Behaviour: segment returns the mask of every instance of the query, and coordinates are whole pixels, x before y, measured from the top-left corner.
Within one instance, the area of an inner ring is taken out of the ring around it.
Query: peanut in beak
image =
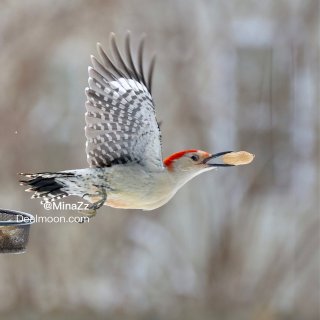
[[[244,165],[248,164],[252,162],[255,156],[255,155],[245,151],[240,151],[238,152],[231,152],[224,155],[223,154],[222,160],[224,164],[235,165],[235,166],[240,165]]]

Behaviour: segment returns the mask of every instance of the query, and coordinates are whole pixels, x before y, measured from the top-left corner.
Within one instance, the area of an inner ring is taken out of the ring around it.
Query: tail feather
[[[29,179],[27,180],[19,180],[20,184],[30,186],[25,190],[29,192],[34,192],[31,198],[43,198],[43,202],[51,202],[65,197],[69,195],[65,189],[65,185],[58,179],[65,178],[73,177],[75,173],[67,172],[45,172],[41,173],[36,173],[32,174],[24,173],[20,173],[20,176],[23,176]]]

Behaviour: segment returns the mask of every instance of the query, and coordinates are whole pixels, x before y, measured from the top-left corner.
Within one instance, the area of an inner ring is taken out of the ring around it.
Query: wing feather
[[[154,66],[154,58],[152,58],[148,72],[147,79],[144,74],[143,59],[144,37],[140,42],[138,52],[138,69],[135,65],[131,52],[129,33],[126,38],[126,53],[124,59],[120,52],[114,34],[111,34],[110,40],[115,59],[111,59],[98,42],[97,47],[100,59],[91,56],[92,66],[88,68],[89,78],[88,82],[89,86],[86,90],[87,99],[86,106],[86,126],[85,130],[87,139],[86,147],[87,157],[90,166],[99,167],[110,166],[116,164],[132,162],[143,164],[153,168],[162,168],[161,141],[161,136],[155,113],[154,103],[151,94],[152,77]]]

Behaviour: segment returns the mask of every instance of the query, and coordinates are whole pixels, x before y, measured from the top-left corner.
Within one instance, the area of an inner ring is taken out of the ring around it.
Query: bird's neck
[[[179,188],[198,175],[202,173],[202,171],[198,170],[191,171],[178,168],[170,168],[166,167],[166,171],[169,177],[171,183],[175,186]]]

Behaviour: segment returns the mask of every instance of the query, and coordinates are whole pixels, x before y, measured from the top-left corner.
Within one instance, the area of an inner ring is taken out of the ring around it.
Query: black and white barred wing
[[[138,55],[139,59],[138,68],[134,63],[131,53],[129,33],[126,39],[126,59],[123,59],[117,46],[114,35],[111,34],[111,44],[115,58],[111,60],[98,43],[99,61],[92,56],[93,68],[89,66],[89,86],[86,90],[87,99],[86,106],[86,124],[85,131],[87,139],[86,149],[89,166],[98,167],[110,166],[114,164],[133,162],[140,163],[150,167],[162,167],[161,141],[159,127],[156,119],[154,106],[151,94],[151,82],[154,63],[154,58],[150,66],[147,79],[145,77],[143,67],[143,39],[140,43]]]

